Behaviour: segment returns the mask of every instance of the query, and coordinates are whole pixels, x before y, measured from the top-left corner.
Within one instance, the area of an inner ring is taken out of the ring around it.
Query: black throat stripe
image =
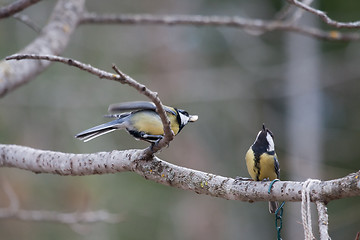
[[[266,148],[262,147],[259,147],[253,146],[252,149],[254,153],[254,168],[256,171],[256,181],[260,181],[260,178],[259,180],[261,170],[260,167],[260,156],[264,153],[266,153],[273,156],[274,154],[275,156],[275,151],[266,151]]]
[[[262,155],[254,152],[254,167],[256,171],[256,181],[259,181],[260,171],[260,156]]]

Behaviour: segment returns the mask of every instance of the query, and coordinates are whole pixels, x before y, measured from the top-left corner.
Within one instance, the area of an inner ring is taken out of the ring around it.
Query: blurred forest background
[[[76,59],[110,72],[114,62],[122,71],[157,92],[165,104],[185,109],[190,113],[199,115],[199,121],[188,125],[159,156],[163,160],[182,166],[229,177],[241,176],[248,177],[244,160],[245,153],[254,140],[263,123],[273,131],[281,170],[281,179],[303,181],[309,178],[325,180],[338,178],[360,169],[360,67],[360,42],[344,42],[326,41],[279,31],[257,36],[251,35],[240,29],[225,27],[163,26],[149,25],[89,25],[77,27],[63,56]],[[52,210],[66,212],[105,209],[111,212],[123,214],[125,220],[117,224],[100,223],[77,226],[75,231],[66,225],[54,223],[24,222],[16,220],[0,220],[0,238],[9,240],[26,239],[196,239],[276,239],[274,216],[268,213],[267,203],[250,203],[213,198],[153,183],[133,173],[122,173],[110,175],[75,177],[63,177],[45,174],[36,175],[23,170],[4,168],[0,170],[0,181],[7,180],[18,195],[23,209]],[[108,134],[87,143],[75,139],[74,134],[106,121],[107,107],[112,103],[147,99],[131,88],[118,83],[99,79],[87,73],[60,63],[53,63],[47,70],[30,83],[21,87],[0,100],[0,143],[15,144],[63,152],[86,153],[147,147],[146,143],[136,141],[124,131]],[[272,19],[281,8],[283,1],[259,1],[164,0],[142,1],[137,0],[109,1],[87,0],[87,10],[100,13],[130,13],[220,15],[267,19]],[[360,225],[360,197],[330,202],[328,206],[329,218],[329,232],[333,239],[354,239]],[[37,37],[37,33],[13,18],[0,20],[0,59],[15,53]],[[316,1],[315,6],[325,11],[334,19],[341,21],[359,21],[360,1]],[[300,213],[300,203],[286,203],[284,212],[283,239],[304,239]],[[39,26],[45,25],[56,1],[42,1],[23,11]],[[304,14],[304,22],[325,29],[330,29],[317,18]],[[0,207],[6,207],[9,203],[3,190],[0,190]],[[314,231],[318,229],[314,214]],[[1,6],[11,1],[0,1]]]

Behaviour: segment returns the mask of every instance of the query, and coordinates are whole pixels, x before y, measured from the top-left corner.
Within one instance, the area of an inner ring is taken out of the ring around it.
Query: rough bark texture
[[[272,188],[271,194],[268,194],[269,182],[236,181],[232,178],[220,176],[182,167],[163,161],[155,156],[148,161],[142,160],[143,150],[134,150],[103,152],[88,154],[79,154],[67,153],[39,150],[27,147],[12,145],[0,145],[0,167],[10,167],[22,169],[38,173],[50,173],[60,175],[70,175],[74,176],[112,173],[129,171],[133,171],[145,178],[161,184],[212,196],[227,199],[253,202],[254,201],[267,201],[271,200],[286,201],[301,201],[302,182],[280,181],[275,183]],[[360,179],[359,181],[360,170],[343,178],[327,181],[322,181],[312,185],[311,192],[311,201],[321,201],[326,203],[332,200],[348,197],[356,196],[360,196]]]
[[[329,240],[330,238],[329,234],[328,233],[328,227],[329,223],[327,209],[326,205],[322,202],[318,201],[316,202],[318,214],[318,222],[319,228],[320,240]]]

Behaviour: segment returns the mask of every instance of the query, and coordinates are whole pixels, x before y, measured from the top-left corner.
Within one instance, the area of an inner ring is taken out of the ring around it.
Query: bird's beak
[[[188,122],[189,121],[190,122],[194,122],[198,120],[198,116],[196,115],[190,115],[189,118]]]

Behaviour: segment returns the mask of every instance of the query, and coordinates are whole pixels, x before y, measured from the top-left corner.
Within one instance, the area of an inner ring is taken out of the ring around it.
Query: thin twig
[[[303,9],[299,8],[297,8],[289,20],[289,21],[291,24],[295,24],[303,15],[305,11]],[[308,6],[306,5],[310,5],[313,1],[314,0],[304,0],[302,3],[302,4]]]
[[[27,15],[17,13],[13,15],[14,18],[20,21],[36,32],[39,33],[41,32],[41,28],[34,23]]]
[[[360,21],[348,22],[342,22],[336,21],[327,16],[328,15],[324,12],[320,10],[313,8],[308,5],[301,2],[297,0],[287,0],[289,3],[294,5],[305,10],[310,13],[314,14],[319,17],[327,24],[331,26],[333,26],[337,28],[348,28],[352,29],[356,28],[360,28]]]
[[[211,26],[233,27],[256,32],[268,32],[277,30],[280,31],[285,31],[294,32],[316,38],[327,40],[355,41],[360,39],[360,35],[356,33],[341,33],[337,31],[324,31],[316,28],[304,26],[298,26],[286,21],[280,21],[276,20],[272,21],[268,21],[256,19],[247,19],[235,16],[234,17],[224,16],[211,16],[189,15],[162,15],[140,14],[100,14],[87,12],[82,15],[80,23],[84,24],[147,24],[170,25]]]
[[[7,182],[5,181],[3,185],[4,191],[8,198],[9,198],[10,204],[8,208],[0,208],[0,219],[17,219],[25,221],[37,221],[56,222],[65,224],[86,223],[104,222],[109,223],[117,223],[123,220],[122,216],[118,214],[112,214],[108,212],[103,210],[95,211],[77,212],[69,213],[62,213],[54,211],[34,210],[26,210],[20,209],[20,206],[18,198],[15,192]]]
[[[19,209],[15,211],[11,209],[4,208],[0,208],[0,219],[16,219],[26,221],[31,221],[54,222],[66,224],[85,223],[105,222],[106,223],[117,223],[122,221],[123,217],[118,214],[112,214],[108,212],[103,210],[82,212],[64,213],[54,211],[36,210],[25,210]]]
[[[89,64],[85,64],[79,61],[69,58],[62,57],[58,56],[47,55],[25,54],[19,54],[6,57],[6,60],[21,60],[26,59],[41,60],[45,60],[55,62],[60,62],[68,65],[73,66],[97,76],[100,78],[102,78],[119,82],[123,84],[126,84],[134,88],[146,96],[156,105],[156,109],[161,119],[164,129],[164,137],[155,145],[144,150],[143,157],[147,159],[153,154],[157,152],[163,148],[167,146],[174,137],[174,133],[172,131],[170,127],[170,122],[163,107],[162,103],[157,93],[150,90],[144,85],[139,83],[127,75],[123,73],[114,65],[113,66],[114,71],[119,74],[118,75],[110,73],[94,67]]]
[[[70,66],[73,66],[97,76],[100,78],[103,78],[116,81],[123,83],[125,83],[125,79],[120,76],[104,71],[94,67],[89,64],[85,64],[79,61],[59,56],[49,55],[27,54],[17,54],[6,57],[5,60],[20,60],[27,59],[40,60],[44,60],[54,62],[60,62],[66,64]]]
[[[6,6],[0,8],[0,19],[3,18],[5,18],[11,16],[16,13],[21,11],[30,6],[40,1],[41,0],[18,0]]]

